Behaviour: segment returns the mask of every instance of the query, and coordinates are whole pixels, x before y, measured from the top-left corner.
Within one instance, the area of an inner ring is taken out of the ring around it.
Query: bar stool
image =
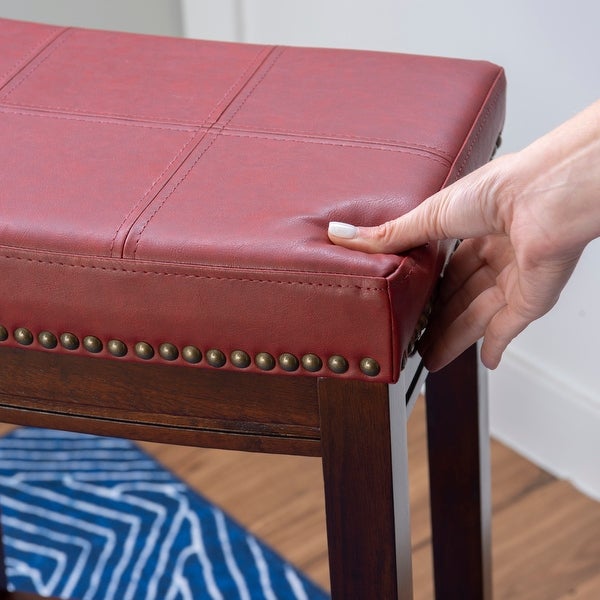
[[[427,376],[413,347],[426,324],[429,303],[451,245],[437,242],[397,256],[367,255],[331,245],[325,233],[330,219],[371,226],[406,212],[431,194],[490,159],[503,123],[505,82],[502,69],[486,62],[360,51],[295,48],[182,40],[0,20],[0,276],[0,419],[7,422],[205,447],[322,456],[332,593],[334,600],[410,599],[412,595],[406,447],[406,420],[426,378],[436,598],[490,598],[489,539],[490,520],[486,410],[474,347],[442,372]],[[2,598],[20,599],[25,596],[4,591]]]

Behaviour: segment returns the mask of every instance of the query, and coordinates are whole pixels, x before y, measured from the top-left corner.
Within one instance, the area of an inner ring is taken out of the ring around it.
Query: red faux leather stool
[[[426,375],[412,349],[450,245],[433,243],[400,255],[366,255],[329,244],[326,233],[330,219],[371,226],[397,216],[491,158],[503,122],[505,82],[502,69],[490,63],[396,54],[217,43],[72,29],[0,20],[0,419],[8,422],[166,442],[251,451],[319,455],[323,460],[332,592],[334,600],[389,600],[412,597],[405,431],[407,416]],[[475,352],[473,348],[443,372],[427,378],[427,387],[436,592],[438,598],[489,598],[489,516],[485,400],[479,392]],[[5,591],[3,598],[21,598]]]

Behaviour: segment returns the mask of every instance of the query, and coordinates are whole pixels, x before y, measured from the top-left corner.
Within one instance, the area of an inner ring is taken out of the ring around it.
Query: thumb
[[[487,165],[431,196],[413,210],[398,218],[374,227],[359,227],[346,223],[330,222],[328,232],[329,238],[334,244],[370,253],[397,253],[436,240],[478,237],[499,231],[495,209],[495,198],[492,192],[495,179]]]

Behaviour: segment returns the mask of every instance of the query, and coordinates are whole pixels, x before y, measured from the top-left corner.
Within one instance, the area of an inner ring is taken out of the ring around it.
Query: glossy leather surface
[[[0,20],[0,269],[3,292],[0,301],[0,323],[10,335],[0,344],[18,346],[13,331],[26,326],[37,337],[28,349],[91,355],[85,348],[44,350],[36,339],[41,331],[99,337],[105,348],[94,356],[111,358],[105,347],[110,339],[123,340],[130,350],[121,360],[138,360],[132,348],[141,340],[155,347],[154,361],[187,365],[182,357],[167,362],[157,353],[160,343],[220,350],[228,357],[223,369],[239,370],[228,358],[235,349],[246,351],[252,359],[247,371],[261,371],[253,358],[259,353],[320,356],[324,367],[313,374],[300,367],[292,375],[332,375],[326,359],[339,354],[348,360],[348,371],[338,376],[389,381],[397,379],[403,354],[433,288],[448,248],[436,243],[399,256],[367,255],[331,245],[326,235],[329,220],[371,225],[401,215],[443,186],[489,160],[503,122],[505,82],[502,70],[491,63],[384,53],[244,45],[72,29]],[[364,357],[374,358],[382,368],[375,378],[364,375],[358,366]],[[277,363],[270,373],[287,373]],[[204,358],[196,367],[211,368]]]

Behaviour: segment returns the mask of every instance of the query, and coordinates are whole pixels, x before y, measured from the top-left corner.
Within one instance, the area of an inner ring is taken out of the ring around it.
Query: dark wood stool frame
[[[407,417],[426,375],[415,356],[410,361],[396,385],[329,378],[263,375],[134,363],[0,347],[0,421],[168,443],[251,451],[322,456],[331,582],[333,600],[406,600],[412,597],[412,586],[406,438]],[[486,396],[478,374],[476,347],[471,348],[444,370],[427,376],[426,391],[436,599],[487,600],[491,599],[489,463]],[[0,600],[35,600],[41,596],[7,591],[3,568],[0,577]]]

